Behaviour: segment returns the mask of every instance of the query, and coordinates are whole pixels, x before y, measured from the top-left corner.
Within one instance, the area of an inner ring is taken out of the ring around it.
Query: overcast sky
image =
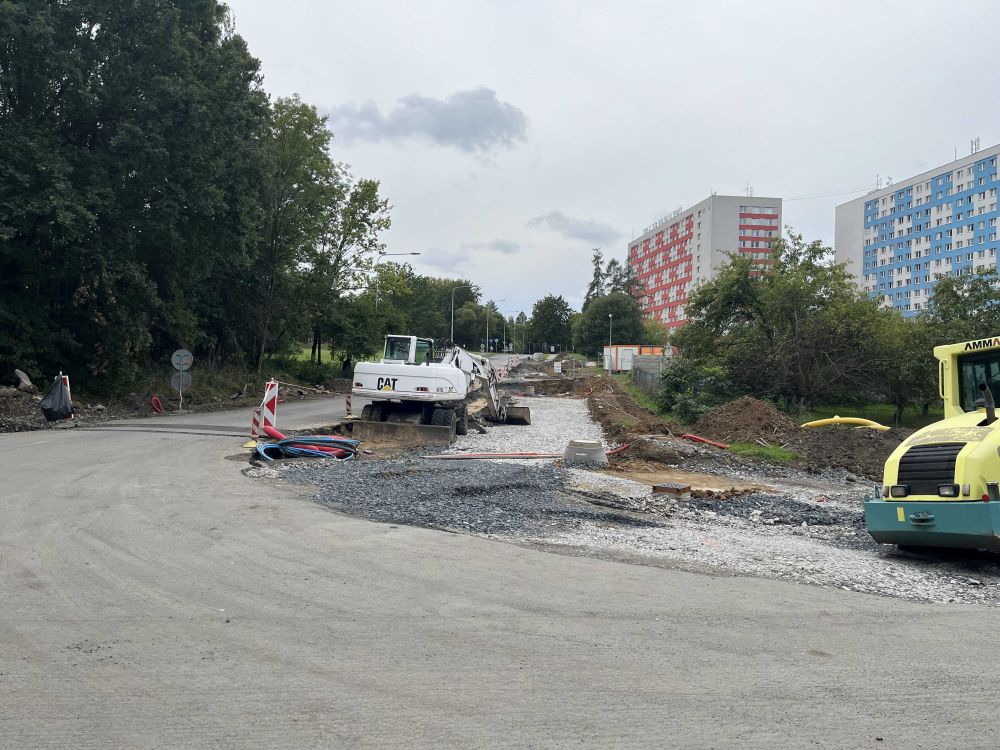
[[[995,0],[840,0],[758,0],[754,2],[582,2],[574,0],[429,1],[229,0],[239,32],[262,63],[265,88],[274,96],[300,95],[330,117],[336,159],[349,163],[355,176],[377,178],[394,207],[387,241],[391,252],[420,251],[413,267],[427,274],[470,278],[505,311],[526,310],[546,292],[561,294],[578,310],[589,276],[592,247],[624,259],[628,241],[659,216],[718,192],[784,197],[784,221],[809,238],[833,242],[834,207],[874,187],[877,174],[900,179],[969,153],[969,139],[980,136],[983,148],[1000,141],[1000,66],[996,65],[1000,6]]]

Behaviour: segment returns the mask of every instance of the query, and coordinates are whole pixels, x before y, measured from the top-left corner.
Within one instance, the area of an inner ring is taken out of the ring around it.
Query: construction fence
[[[632,382],[646,393],[653,394],[659,390],[662,372],[668,365],[670,361],[669,357],[658,355],[640,355],[634,357],[631,372]]]

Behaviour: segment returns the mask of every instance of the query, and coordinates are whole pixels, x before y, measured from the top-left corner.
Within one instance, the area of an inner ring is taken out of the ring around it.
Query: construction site
[[[562,554],[594,556],[638,564],[676,568],[714,575],[757,576],[913,600],[994,605],[1000,603],[1000,561],[990,552],[944,550],[905,551],[875,542],[866,529],[861,499],[880,483],[885,459],[910,431],[904,428],[883,432],[844,426],[805,430],[771,404],[744,396],[709,412],[688,431],[649,412],[605,375],[556,373],[556,359],[528,359],[512,367],[500,388],[531,413],[530,424],[486,424],[485,429],[458,436],[445,447],[415,444],[410,440],[363,443],[354,461],[252,460],[251,477],[288,484],[329,509],[371,520],[465,533]],[[713,444],[755,443],[794,448],[797,459],[784,465],[742,456]],[[606,465],[566,460],[569,443],[597,441],[607,457]],[[336,427],[350,430],[350,420]]]

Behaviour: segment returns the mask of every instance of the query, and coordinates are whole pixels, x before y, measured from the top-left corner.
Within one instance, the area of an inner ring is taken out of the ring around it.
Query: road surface
[[[994,748],[998,741],[996,610],[926,605],[767,580],[713,577],[537,551],[455,534],[366,522],[332,513],[288,487],[245,478],[236,459],[249,412],[148,419],[102,430],[56,430],[0,436],[0,746],[7,748],[267,747],[272,748],[369,747]],[[283,427],[328,423],[343,399],[289,405],[278,417]]]

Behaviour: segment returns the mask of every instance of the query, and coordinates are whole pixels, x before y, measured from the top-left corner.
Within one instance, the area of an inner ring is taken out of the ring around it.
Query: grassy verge
[[[635,403],[653,414],[660,416],[666,416],[659,409],[656,403],[650,395],[643,390],[632,383],[629,375],[625,374],[617,374],[612,376],[613,387],[617,390],[622,391],[629,395]]]
[[[774,463],[785,464],[792,462],[799,458],[799,453],[774,446],[764,446],[752,443],[734,443],[730,445],[730,451],[738,455],[762,460]]]

